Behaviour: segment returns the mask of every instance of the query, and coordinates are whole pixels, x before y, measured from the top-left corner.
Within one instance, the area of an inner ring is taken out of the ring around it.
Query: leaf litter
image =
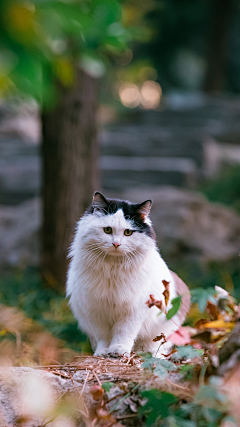
[[[224,345],[232,331],[238,324],[240,313],[240,307],[229,293],[222,288],[196,289],[192,291],[192,299],[193,305],[189,317],[188,325],[182,327],[170,337],[174,345],[172,352],[160,359],[149,353],[133,354],[129,357],[121,357],[117,359],[89,356],[75,356],[72,362],[35,366],[36,369],[47,371],[72,384],[59,401],[59,406],[69,393],[75,393],[78,399],[75,404],[75,411],[88,427],[106,427],[126,425],[133,426],[145,426],[194,427],[200,425],[204,427],[232,427],[240,425],[239,398],[239,392],[233,392],[233,386],[240,388],[235,379],[240,379],[240,369],[238,364],[231,366],[231,371],[226,374],[224,378],[218,375],[219,367],[219,351]],[[166,305],[169,303],[168,282],[164,285],[163,301],[156,300],[152,294],[147,302],[149,309],[154,306],[168,314],[174,307],[176,315],[181,305],[181,296],[176,302],[172,301],[170,311],[166,312]],[[15,327],[5,322],[3,317],[1,326],[3,331],[8,330],[16,335],[17,341],[18,327],[18,319]],[[159,342],[160,347],[165,341],[165,335],[161,334],[153,339]],[[81,372],[81,383],[76,386],[74,377]],[[173,321],[171,315],[168,321]]]
[[[217,375],[219,364],[218,352],[239,320],[239,307],[229,293],[221,288],[217,287],[209,290],[193,290],[192,295],[193,309],[190,315],[190,321],[189,325],[181,327],[170,338],[175,345],[169,355],[158,358],[149,353],[133,354],[129,357],[121,357],[117,359],[89,356],[76,356],[73,362],[60,365],[39,366],[38,369],[44,369],[63,378],[72,378],[77,372],[82,371],[85,376],[84,383],[81,394],[86,401],[85,405],[87,409],[81,413],[86,426],[106,427],[126,425],[132,426],[195,427],[200,425],[204,427],[233,427],[239,425],[240,414],[235,412],[238,405],[234,402],[235,396],[229,391],[228,382]],[[162,301],[156,300],[152,294],[146,303],[149,308],[156,306],[160,312],[170,313],[169,322],[181,307],[181,297],[171,301],[171,307],[167,312],[166,308],[169,302],[169,283],[165,281]],[[153,339],[159,342],[159,348],[166,340],[165,336],[161,334]],[[171,310],[175,311],[172,316]]]

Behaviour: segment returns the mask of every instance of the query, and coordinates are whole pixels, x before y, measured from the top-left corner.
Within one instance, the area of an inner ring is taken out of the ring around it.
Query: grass
[[[31,318],[43,325],[45,329],[52,333],[55,337],[65,341],[66,346],[76,351],[90,351],[90,345],[86,336],[80,331],[68,305],[68,301],[63,293],[59,293],[45,286],[41,280],[40,275],[37,269],[30,268],[10,270],[0,277],[0,302],[8,306],[16,307],[23,311],[28,318]]]
[[[240,165],[235,165],[237,166],[225,167],[223,170],[215,179],[210,181],[206,184],[199,189],[205,194],[209,201],[221,203],[228,206],[232,208],[240,215]]]

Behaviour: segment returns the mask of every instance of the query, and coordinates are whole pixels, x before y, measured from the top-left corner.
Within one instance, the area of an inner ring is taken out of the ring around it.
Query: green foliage
[[[215,179],[208,183],[202,190],[209,200],[214,202],[218,202],[229,206],[236,210],[240,215],[240,166],[238,165],[236,166],[228,167],[224,169],[222,173]]]
[[[166,315],[166,319],[169,320],[177,313],[180,308],[182,300],[182,296],[180,294],[179,296],[171,300],[172,308],[168,311]]]
[[[80,331],[68,305],[68,302],[64,294],[60,294],[52,289],[47,287],[41,282],[38,270],[28,268],[24,270],[11,271],[0,278],[0,303],[10,306],[15,306],[22,310],[26,316],[33,319],[41,324],[56,337],[66,342],[66,345],[76,351],[90,351],[90,345],[85,335]]]
[[[107,392],[111,391],[110,390],[114,385],[114,383],[110,382],[106,382],[102,384],[102,388]]]
[[[64,86],[69,86],[73,83],[75,66],[80,63],[83,69],[95,77],[101,77],[105,70],[105,62],[111,52],[124,52],[131,37],[131,31],[123,27],[121,20],[122,13],[120,3],[116,0],[72,0],[68,2],[57,0],[46,0],[42,1],[36,0],[1,0],[0,5],[0,60],[1,64],[0,79],[0,93],[19,92],[31,96],[44,103],[49,102],[56,92],[54,81],[57,77]]]
[[[186,345],[188,346],[178,346],[177,348],[177,352],[172,355],[172,359],[175,360],[188,359],[192,359],[197,356],[199,356],[203,354],[203,350],[198,350],[194,348],[190,345]]]
[[[192,402],[186,403],[182,403],[175,395],[154,389],[142,392],[141,395],[148,399],[145,405],[139,409],[138,414],[144,421],[146,426],[175,427],[218,427],[224,421],[229,420],[236,426],[236,422],[233,417],[228,416],[228,411],[229,403],[227,400],[226,396],[219,392],[215,387],[210,385],[206,386],[202,386],[197,393]]]
[[[191,380],[193,376],[195,368],[195,365],[193,364],[188,363],[181,365],[181,366],[179,370],[180,373],[183,374],[185,380]]]
[[[166,418],[170,415],[170,411],[169,406],[177,401],[177,397],[172,394],[165,392],[160,391],[157,389],[152,389],[148,391],[141,392],[142,397],[147,398],[147,402],[144,406],[139,409],[138,414],[141,418],[143,415],[146,420],[146,426],[153,426],[158,418]]]
[[[219,409],[219,405],[221,405],[222,409],[226,409],[226,405],[225,407],[223,406],[227,404],[228,400],[226,396],[218,391],[214,386],[208,385],[202,385],[194,397],[194,403],[199,405],[216,410]]]
[[[142,367],[146,369],[150,369],[155,372],[153,373],[158,376],[162,379],[166,378],[168,374],[169,371],[173,371],[176,370],[176,366],[171,362],[167,360],[157,358],[153,357],[150,353],[146,353],[144,358],[144,362],[142,363]]]
[[[191,302],[193,303],[197,303],[199,308],[200,313],[201,312],[204,312],[207,305],[207,301],[209,301],[214,304],[216,304],[216,301],[214,295],[216,295],[216,293],[215,288],[209,288],[205,289],[201,288],[196,288],[191,290]]]

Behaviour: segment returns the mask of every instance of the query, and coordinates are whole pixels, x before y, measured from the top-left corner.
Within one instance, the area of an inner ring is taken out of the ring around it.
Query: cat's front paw
[[[108,348],[99,348],[101,349],[96,349],[95,353],[94,351],[94,356],[101,356],[106,357],[108,354]]]
[[[113,358],[124,356],[128,357],[130,356],[130,352],[128,348],[127,348],[123,345],[119,344],[115,344],[115,345],[110,346],[108,350],[108,356],[111,357],[115,357]]]

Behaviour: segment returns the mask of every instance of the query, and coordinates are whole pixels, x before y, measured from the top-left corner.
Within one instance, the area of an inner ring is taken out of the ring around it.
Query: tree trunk
[[[42,275],[53,284],[58,284],[63,287],[66,281],[67,259],[67,252],[72,239],[76,222],[89,204],[94,191],[99,188],[98,159],[98,151],[96,131],[97,86],[97,82],[79,69],[76,74],[76,80],[72,88],[59,87],[59,102],[55,110],[42,113],[42,133],[43,137],[42,148],[43,170],[43,220],[42,243]]]
[[[233,10],[234,0],[212,0],[212,18],[210,23],[211,27],[208,40],[206,57],[207,63],[207,67],[205,79],[204,90],[208,92],[223,90],[225,89],[226,61],[227,63],[227,53],[229,37],[229,31],[231,16]]]

